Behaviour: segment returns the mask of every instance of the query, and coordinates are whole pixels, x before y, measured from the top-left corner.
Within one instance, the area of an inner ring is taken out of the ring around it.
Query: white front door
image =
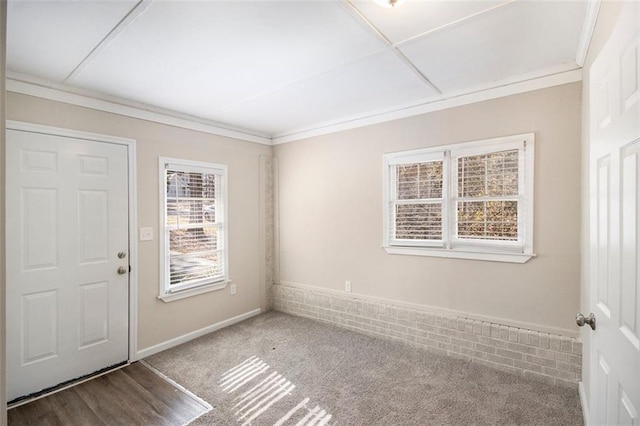
[[[640,425],[640,246],[638,242],[640,229],[640,3],[635,1],[624,4],[615,31],[590,68],[591,82],[589,87],[590,99],[590,215],[591,219],[590,242],[591,261],[590,294],[591,307],[596,319],[596,328],[593,332],[590,348],[590,423],[598,425]]]
[[[6,166],[7,362],[7,384],[9,401],[128,360],[128,267],[128,155],[127,146],[21,130],[7,129]]]

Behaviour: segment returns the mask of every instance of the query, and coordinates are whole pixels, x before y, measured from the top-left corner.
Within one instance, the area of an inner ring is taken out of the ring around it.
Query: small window
[[[228,283],[227,260],[226,188],[227,174],[226,166],[222,165],[165,158],[160,158],[161,220],[161,250],[160,254],[161,274],[160,298],[165,301],[169,301],[222,288]]]
[[[384,155],[384,233],[385,249],[390,253],[491,260],[523,263],[533,256],[533,170],[534,134],[529,134]]]

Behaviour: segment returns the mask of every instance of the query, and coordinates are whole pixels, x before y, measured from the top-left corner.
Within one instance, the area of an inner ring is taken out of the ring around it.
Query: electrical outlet
[[[231,285],[230,283],[230,295],[235,295],[237,290],[236,286],[237,285],[232,283]]]
[[[345,290],[346,292],[350,292],[352,291],[351,286],[351,281],[345,281]]]
[[[140,241],[149,241],[153,240],[153,228],[149,227],[144,227],[139,230],[140,235],[139,237]]]

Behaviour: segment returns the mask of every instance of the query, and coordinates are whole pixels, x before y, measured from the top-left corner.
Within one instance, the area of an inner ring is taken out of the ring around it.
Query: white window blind
[[[529,259],[532,255],[533,202],[533,134],[527,134],[441,147],[395,153],[385,155],[385,228],[384,235],[385,245],[392,253],[402,253],[401,247],[408,247],[407,254],[421,254],[419,248],[424,246],[426,255],[447,256],[445,252],[466,252],[452,257],[474,258],[472,252],[520,254],[529,255],[519,259]],[[509,260],[505,257],[487,255],[478,257],[490,260],[521,261]]]
[[[442,160],[425,162],[402,164],[395,166],[395,196],[393,202],[393,212],[395,218],[392,229],[395,241],[406,240],[419,240],[442,241],[443,165]]]
[[[168,160],[161,161],[163,189],[163,231],[162,257],[164,284],[160,294],[169,294],[199,287],[227,281],[225,204],[226,166]]]
[[[480,155],[459,157],[457,161],[457,237],[463,239],[497,240],[502,241],[518,241],[518,206],[520,197],[519,178],[519,150],[509,150]]]

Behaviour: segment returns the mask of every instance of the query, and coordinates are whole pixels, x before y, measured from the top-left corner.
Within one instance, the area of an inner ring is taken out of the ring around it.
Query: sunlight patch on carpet
[[[273,426],[293,425],[298,426],[327,426],[332,417],[326,410],[317,405],[309,409],[310,398],[304,398],[296,403],[297,399],[292,395],[296,386],[276,371],[269,372],[270,366],[259,358],[254,355],[222,374],[218,385],[229,395],[237,393],[234,402],[235,417],[244,425],[249,425],[267,410],[274,409],[274,405],[279,402],[278,409],[283,411],[293,405]]]

